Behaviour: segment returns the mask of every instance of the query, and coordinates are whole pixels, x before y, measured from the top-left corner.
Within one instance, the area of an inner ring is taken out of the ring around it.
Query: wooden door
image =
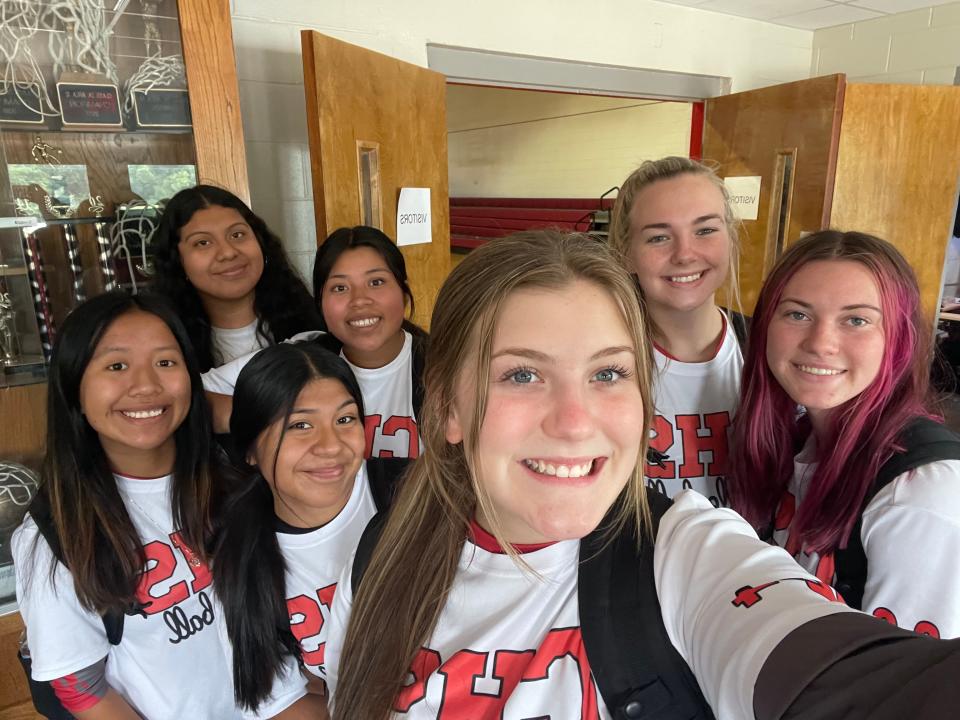
[[[432,243],[402,247],[416,306],[415,322],[426,327],[438,290],[449,271],[450,257],[448,181],[446,133],[445,78],[442,74],[325,36],[315,31],[301,32],[307,112],[318,244],[338,227],[359,225],[365,217],[395,240],[397,204],[401,187],[423,187],[431,189]],[[375,154],[379,172],[370,171]]]
[[[960,87],[895,85],[849,84],[846,89],[830,226],[841,230],[860,230],[884,238],[898,247],[916,272],[920,286],[922,306],[931,322],[939,305],[945,253],[954,225],[960,167]]]
[[[741,235],[740,271],[741,305],[744,313],[752,313],[763,279],[782,250],[805,233],[827,226],[830,217],[836,157],[846,76],[833,75],[708,99],[705,106],[703,160],[716,163],[719,176],[760,176],[761,185],[757,220],[743,220]]]

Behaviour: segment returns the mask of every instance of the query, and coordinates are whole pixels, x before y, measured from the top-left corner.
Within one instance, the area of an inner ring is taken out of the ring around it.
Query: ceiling
[[[760,20],[796,28],[812,30],[865,20],[936,5],[947,4],[956,0],[658,0],[667,3]]]

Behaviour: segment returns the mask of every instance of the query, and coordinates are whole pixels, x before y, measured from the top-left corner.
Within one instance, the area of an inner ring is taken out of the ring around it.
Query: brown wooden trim
[[[249,203],[249,188],[229,0],[177,0],[184,60],[186,70],[196,152],[197,177],[199,182],[217,185],[228,189]]]
[[[314,37],[315,31],[304,29],[301,33],[302,59],[304,72],[304,84],[307,118],[308,139],[310,152],[311,173],[316,227],[317,245],[322,244],[328,234],[323,177],[320,124],[320,102],[316,72]]]
[[[846,74],[836,74],[837,81],[836,100],[830,140],[830,147],[826,171],[824,202],[820,227],[824,229],[830,227],[837,166],[837,162],[842,124],[843,108],[846,86]]]

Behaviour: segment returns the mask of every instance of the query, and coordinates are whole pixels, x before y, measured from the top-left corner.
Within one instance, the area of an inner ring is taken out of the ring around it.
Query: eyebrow
[[[291,410],[291,415],[298,414],[313,414],[319,411],[314,408],[295,408]],[[341,403],[335,410],[338,411],[350,405],[357,405],[356,401],[352,398],[349,398]]]
[[[555,362],[554,358],[544,353],[534,350],[526,348],[507,348],[495,353],[490,357],[493,359],[508,355],[527,358],[539,362]],[[602,358],[623,353],[635,354],[634,349],[630,346],[622,345],[624,346],[612,346],[601,350],[590,356],[589,361],[593,361]]]
[[[713,220],[722,220],[721,216],[715,213],[697,217],[691,224],[694,225]],[[652,223],[643,226],[639,229],[642,231],[649,229],[668,229],[673,226],[669,223]]]
[[[97,357],[106,354],[116,352],[130,352],[132,348],[124,346],[108,346],[110,347],[100,348],[94,353],[93,357]],[[152,349],[155,352],[171,352],[169,351],[181,352],[180,347],[176,345],[168,345]]]
[[[882,310],[879,308],[870,304],[862,303],[843,306],[841,310],[847,311],[852,310],[867,309],[872,310],[882,315]],[[813,304],[794,298],[782,298],[780,304],[789,302],[808,309],[813,309]]]
[[[380,272],[391,272],[385,267],[377,267],[372,269],[367,270],[364,274],[367,275]],[[338,274],[332,274],[328,276],[328,279],[335,278],[349,278],[349,275],[342,273]]]

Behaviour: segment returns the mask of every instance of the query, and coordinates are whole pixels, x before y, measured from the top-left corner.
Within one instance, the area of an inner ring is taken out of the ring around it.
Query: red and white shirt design
[[[83,608],[76,597],[72,576],[62,563],[57,563],[53,585],[48,571],[54,556],[29,515],[13,536],[19,609],[26,625],[34,680],[50,681],[75,673],[107,657],[106,682],[144,718],[178,720],[185,717],[234,718],[243,715],[235,706],[228,644],[220,606],[213,591],[211,574],[174,529],[170,508],[171,475],[150,480],[115,476],[125,507],[140,536],[147,562],[136,593],[144,614],[125,616],[121,644],[110,645],[100,616]],[[305,693],[303,679],[291,673],[276,683],[274,694],[258,711],[262,717],[274,716]]]
[[[569,539],[524,554],[524,559],[540,577],[518,567],[509,557],[466,542],[451,591],[433,635],[412,664],[410,681],[397,699],[394,717],[415,720],[524,720],[531,718],[605,720],[611,716],[593,680],[579,625],[577,586],[579,541]],[[671,641],[692,667],[718,717],[752,717],[753,688],[766,657],[789,632],[813,618],[850,609],[809,588],[808,580],[818,585],[780,549],[759,541],[752,529],[733,511],[714,509],[706,499],[694,492],[683,492],[661,521],[655,556],[655,576],[665,624]],[[327,644],[328,685],[335,706],[339,659],[352,601],[348,565],[334,601],[333,620]],[[749,608],[734,604],[738,591],[765,581],[768,585],[757,593],[763,598]]]
[[[367,478],[365,465],[361,465],[350,497],[344,509],[328,524],[304,534],[277,533],[277,539],[286,563],[286,596],[292,631],[300,644],[303,661],[308,671],[321,678],[325,677],[325,649],[334,594],[345,565],[351,557],[368,522],[377,513]]]
[[[358,367],[348,362],[359,383],[364,403],[366,442],[365,457],[395,458],[417,458],[422,450],[413,403],[412,366],[412,335],[404,330],[404,344],[398,356],[383,367],[371,369]]]
[[[729,458],[729,428],[739,400],[743,361],[739,345],[731,324],[724,318],[724,333],[715,356],[706,362],[689,363],[670,358],[663,349],[656,347],[654,353],[657,370],[654,380],[655,415],[651,432],[650,448],[666,456],[662,466],[647,462],[645,470],[648,485],[671,497],[683,489],[693,489],[705,496],[716,506],[728,506],[724,484]]]
[[[897,477],[877,494],[866,507],[862,517],[861,540],[867,559],[867,577],[862,605],[863,610],[902,628],[941,638],[960,638],[960,576],[956,571],[956,556],[960,549],[960,461],[944,460],[925,465]],[[813,436],[794,459],[794,475],[779,505],[774,524],[774,541],[794,556],[798,563],[825,583],[835,583],[835,564],[833,552],[822,556],[815,552],[808,552],[791,533],[792,521],[803,500],[816,467]]]

